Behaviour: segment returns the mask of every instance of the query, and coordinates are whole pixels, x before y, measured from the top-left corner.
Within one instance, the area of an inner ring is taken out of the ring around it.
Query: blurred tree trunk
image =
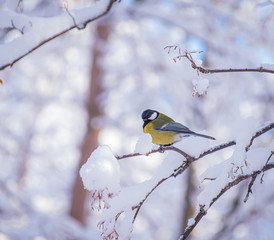
[[[28,129],[29,131],[26,135],[26,136],[23,142],[22,140],[21,150],[22,148],[21,152],[22,152],[20,156],[22,157],[20,164],[18,167],[17,180],[16,179],[18,189],[21,190],[24,184],[24,180],[27,173],[27,166],[29,161],[29,157],[31,150],[31,143],[32,139],[35,134],[35,128],[34,128],[37,118],[40,113],[41,109],[41,106],[37,105],[36,107],[35,114],[32,119]]]
[[[79,170],[82,165],[86,162],[91,153],[98,145],[98,137],[99,131],[98,126],[93,126],[93,120],[101,115],[100,107],[97,98],[102,90],[101,81],[102,83],[103,70],[99,62],[100,58],[102,55],[103,51],[99,48],[102,47],[102,41],[106,42],[108,38],[109,27],[106,21],[101,21],[97,23],[96,30],[96,38],[92,52],[93,59],[91,63],[91,74],[89,90],[86,106],[88,114],[88,118],[86,132],[81,148],[81,155],[78,167],[76,171],[76,177],[72,191],[72,199],[70,211],[70,215],[84,225],[86,213],[85,212],[85,200],[88,191],[84,190],[81,178],[79,174]]]
[[[187,184],[186,190],[184,195],[185,195],[183,210],[182,224],[182,228],[181,233],[182,234],[186,228],[188,224],[188,219],[194,216],[195,211],[194,210],[194,206],[192,202],[192,200],[193,192],[195,191],[195,187],[193,182],[193,178],[194,170],[192,165],[191,164],[186,173],[188,175],[186,176]]]

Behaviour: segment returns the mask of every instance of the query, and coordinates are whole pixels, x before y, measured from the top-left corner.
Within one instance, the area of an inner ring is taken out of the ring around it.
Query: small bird
[[[211,139],[215,141],[215,138],[210,136],[197,133],[194,132],[185,126],[175,121],[169,117],[155,110],[147,109],[142,114],[142,118],[144,122],[143,127],[144,133],[149,133],[152,138],[152,142],[155,144],[160,145],[160,147],[165,146],[169,146],[179,141],[184,137],[193,136],[197,136]]]

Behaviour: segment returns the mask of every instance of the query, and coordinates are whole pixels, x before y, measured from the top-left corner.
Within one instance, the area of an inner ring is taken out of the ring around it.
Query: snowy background
[[[217,178],[224,182],[232,178],[226,170],[231,168],[231,162],[241,164],[245,158],[262,163],[248,166],[260,167],[265,163],[273,146],[274,132],[270,131],[256,139],[247,157],[243,149],[250,136],[267,123],[274,121],[274,74],[248,72],[238,73],[197,74],[187,59],[172,61],[178,52],[163,50],[166,46],[175,44],[183,49],[204,51],[193,55],[198,63],[207,68],[257,68],[262,65],[273,69],[274,61],[274,4],[270,1],[193,1],[124,1],[114,4],[107,16],[89,24],[81,31],[74,29],[50,41],[10,67],[2,69],[4,65],[10,63],[48,37],[73,26],[73,20],[64,7],[80,22],[101,12],[108,2],[104,0],[94,6],[87,0],[49,1],[33,0],[0,0],[0,78],[3,83],[0,88],[0,240],[21,239],[101,239],[97,223],[109,217],[107,211],[91,211],[92,193],[84,190],[83,183],[75,192],[75,184],[79,176],[79,169],[98,145],[107,145],[104,155],[113,160],[113,181],[110,185],[117,197],[120,189],[127,196],[126,201],[112,204],[121,208],[139,201],[145,192],[142,186],[147,187],[177,167],[183,160],[182,156],[172,152],[158,153],[115,161],[110,154],[121,155],[133,152],[142,133],[141,113],[148,108],[155,109],[164,113],[193,130],[214,136],[218,140],[201,142],[198,138],[189,138],[176,145],[194,155],[212,146],[235,140],[240,144],[207,156],[191,165],[187,171],[175,178],[170,178],[158,187],[144,203],[136,219],[132,233],[132,239],[159,240],[178,239],[190,218],[195,216],[198,201],[206,201],[216,188],[211,181],[200,181],[204,178]],[[262,185],[258,176],[252,188],[253,192],[246,203],[243,203],[250,180],[245,181],[228,191],[213,205],[194,231],[189,239],[274,239],[274,210],[273,169],[265,173]],[[77,217],[72,210],[75,200],[82,193],[87,194],[85,204],[78,203],[84,214]],[[125,225],[134,217],[128,208],[118,223],[118,228],[131,230],[131,226]],[[89,134],[93,134],[93,141],[87,141]],[[99,159],[102,154],[96,153]],[[107,173],[105,180],[110,179]],[[194,88],[198,84],[201,89]]]

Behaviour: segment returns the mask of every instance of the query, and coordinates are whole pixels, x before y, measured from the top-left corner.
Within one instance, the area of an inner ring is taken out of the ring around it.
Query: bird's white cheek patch
[[[155,112],[147,119],[152,120],[156,119],[157,115],[157,113]]]

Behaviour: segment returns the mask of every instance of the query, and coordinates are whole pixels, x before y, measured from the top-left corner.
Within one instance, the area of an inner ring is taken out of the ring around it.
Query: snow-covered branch
[[[254,181],[259,174],[274,168],[274,163],[269,160],[273,154],[273,143],[270,147],[262,148],[251,148],[254,139],[269,131],[274,128],[274,122],[266,125],[257,131],[254,131],[254,123],[252,119],[248,119],[241,123],[242,132],[234,140],[195,154],[186,152],[176,147],[171,146],[150,151],[145,155],[166,151],[179,153],[183,157],[174,161],[174,155],[168,155],[154,176],[149,180],[137,185],[121,189],[119,176],[120,172],[119,164],[117,160],[144,155],[139,153],[134,153],[121,156],[115,156],[107,146],[100,147],[93,152],[87,163],[83,165],[80,172],[85,188],[92,192],[92,208],[102,209],[102,220],[99,224],[104,239],[115,239],[129,237],[133,228],[133,224],[141,208],[149,196],[164,182],[172,177],[176,177],[181,174],[194,162],[208,155],[224,149],[233,145],[235,145],[234,153],[231,157],[219,165],[215,165],[213,172],[210,168],[200,177],[203,179],[211,179],[212,181],[199,195],[198,200],[199,212],[186,230],[182,238],[185,239],[191,232],[216,200],[220,198],[222,194],[245,179],[251,178],[246,197],[247,199],[252,187]],[[125,215],[124,219],[120,221],[120,215]],[[117,224],[119,220],[120,224]]]
[[[260,169],[251,173],[241,175],[234,180],[230,182],[222,188],[215,198],[212,199],[210,203],[209,208],[227,191],[234,186],[247,179],[251,179],[250,183],[248,187],[248,191],[244,201],[245,202],[247,201],[250,193],[252,193],[251,187],[252,187],[254,182],[259,174],[264,173],[264,172],[274,168],[274,163],[267,163]],[[192,221],[190,221],[191,223],[185,230],[183,234],[180,238],[180,240],[185,240],[194,229],[201,219],[205,216],[207,212],[204,208],[205,206],[200,204],[200,208],[198,213]],[[272,150],[269,156],[268,160],[273,156],[274,152]],[[264,159],[259,159],[262,160]]]
[[[178,148],[173,146],[169,146],[167,147],[155,149],[145,154],[147,156],[154,153],[162,153],[167,150],[174,151],[180,154],[184,157],[189,161],[193,161],[194,159],[194,157],[190,156],[190,155]],[[140,153],[130,153],[132,154],[128,154],[120,156],[116,156],[117,160],[125,159],[127,158],[139,156],[140,156],[144,155]]]
[[[160,153],[164,151],[174,151],[180,154],[184,157],[189,161],[194,161],[199,159],[207,155],[221,150],[234,145],[236,144],[236,140],[232,140],[225,143],[211,148],[203,152],[197,157],[193,157],[188,154],[180,149],[176,147],[172,146],[165,147],[164,149],[162,148],[155,149],[145,154],[147,156],[154,153]],[[252,136],[249,143],[246,147],[246,151],[249,149],[255,139],[266,132],[274,128],[274,122],[263,127]],[[116,155],[117,160],[126,159],[132,157],[141,156],[144,154],[138,153],[129,153],[131,154],[120,155],[122,156]]]
[[[27,55],[31,53],[46,43],[75,28],[80,29],[85,28],[87,24],[100,18],[107,14],[110,10],[115,0],[102,0],[97,2],[92,6],[87,8],[76,10],[69,10],[67,6],[65,6],[65,10],[60,15],[52,17],[35,17],[26,15],[22,13],[17,13],[10,10],[4,10],[0,11],[0,28],[13,28],[19,30],[22,35],[10,42],[0,45],[0,51],[1,55],[0,60],[0,71],[14,64]]]

